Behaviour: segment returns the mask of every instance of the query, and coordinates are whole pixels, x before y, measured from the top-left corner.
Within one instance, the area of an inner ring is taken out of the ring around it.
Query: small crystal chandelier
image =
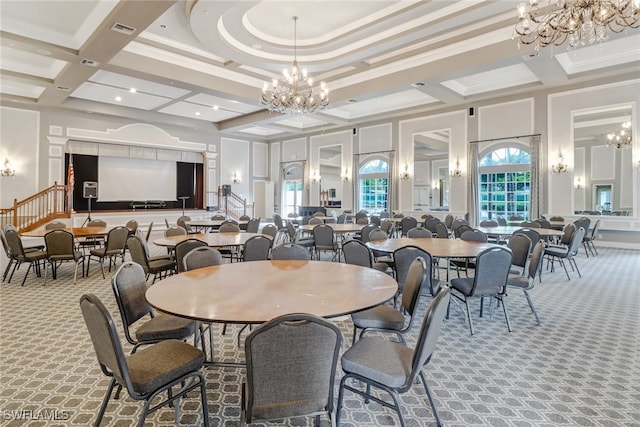
[[[1,175],[4,176],[10,177],[11,176],[15,176],[16,172],[15,168],[13,168],[8,158],[5,158],[4,167],[0,172]]]
[[[632,142],[631,122],[629,121],[622,124],[622,128],[620,131],[616,132],[609,133],[607,136],[607,146],[613,146],[619,149],[624,147],[625,148],[631,146]]]
[[[270,111],[291,115],[301,115],[309,113],[314,113],[324,109],[329,105],[328,90],[325,82],[321,82],[319,87],[314,90],[312,78],[308,76],[306,69],[300,69],[297,62],[297,23],[298,17],[294,15],[294,58],[293,65],[290,71],[286,69],[283,72],[283,76],[279,79],[273,79],[271,86],[265,82],[262,93],[261,100],[261,104],[266,105]]]
[[[552,172],[557,174],[558,173],[567,173],[569,169],[567,164],[564,159],[564,158],[561,152],[560,151],[558,158],[558,163],[552,165],[551,168]]]
[[[526,45],[535,44],[536,50],[551,45],[560,46],[568,40],[568,49],[574,49],[580,45],[591,44],[597,41],[603,41],[608,39],[608,32],[619,33],[628,27],[637,28],[640,24],[640,0],[549,0],[540,5],[538,0],[530,0],[528,4],[522,3],[518,6],[519,20],[515,27],[514,37],[518,37],[518,45],[522,44]]]
[[[462,177],[463,173],[460,167],[459,159],[456,160],[456,165],[455,169],[452,170],[450,174],[452,178],[458,178]]]

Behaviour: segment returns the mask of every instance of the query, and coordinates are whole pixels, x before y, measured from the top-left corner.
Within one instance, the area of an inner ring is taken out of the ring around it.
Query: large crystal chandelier
[[[535,0],[530,0],[529,4],[522,3],[518,6],[519,20],[515,27],[514,37],[518,37],[518,44],[535,44],[537,49],[551,45],[561,45],[568,41],[568,49],[574,49],[580,45],[592,44],[597,41],[607,40],[609,32],[619,33],[628,27],[637,28],[640,23],[640,0],[554,0],[539,2]]]
[[[306,69],[300,69],[297,62],[297,23],[298,17],[294,15],[294,60],[291,70],[285,69],[283,75],[280,79],[273,79],[271,86],[267,83],[264,84],[261,99],[261,104],[268,106],[268,110],[291,115],[301,115],[309,113],[313,113],[326,108],[329,104],[328,89],[324,81],[320,83],[320,87],[314,89],[313,84],[313,79],[308,76]]]
[[[622,128],[620,131],[616,132],[609,133],[607,136],[607,146],[613,146],[619,149],[625,147],[630,147],[632,143],[631,121],[629,121],[622,124]]]

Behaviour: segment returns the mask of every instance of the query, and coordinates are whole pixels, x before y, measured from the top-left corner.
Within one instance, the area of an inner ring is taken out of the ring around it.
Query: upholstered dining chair
[[[320,415],[327,414],[332,424],[333,414],[333,399],[335,375],[342,339],[341,331],[334,323],[313,315],[299,313],[280,316],[261,325],[248,335],[245,341],[246,369],[246,382],[242,385],[241,406],[241,425],[260,420],[269,420],[303,416],[315,416],[316,425],[320,426]]]
[[[266,236],[262,235],[258,235],[252,237],[245,242],[243,249],[242,256],[242,260],[246,262],[262,260],[268,260],[272,243],[272,239]]]
[[[409,238],[431,238],[433,237],[433,233],[428,229],[423,227],[417,226],[407,231],[406,236]]]
[[[60,221],[54,221],[45,225],[45,229],[48,230],[63,229],[67,227],[68,226],[64,223]]]
[[[191,227],[191,226],[186,223],[192,219],[188,216],[182,216],[178,218],[176,222],[178,226],[184,228],[187,233],[188,234],[192,234],[197,232]]]
[[[47,257],[47,252],[41,249],[26,250],[23,245],[22,240],[17,230],[12,227],[4,227],[4,236],[8,249],[8,253],[11,260],[13,260],[13,268],[9,277],[8,282],[9,284],[17,268],[23,263],[28,263],[29,266],[23,278],[21,286],[24,286],[27,277],[32,267],[33,267],[38,277],[41,277],[40,262],[44,263]]]
[[[429,286],[427,278],[430,278],[431,268],[431,256],[428,260],[420,256],[412,261],[406,276],[401,301],[401,311],[395,308],[387,305],[380,305],[367,310],[360,311],[352,314],[353,329],[352,344],[356,342],[357,329],[361,329],[360,340],[366,332],[383,332],[392,333],[396,335],[401,343],[406,344],[404,335],[412,329],[413,322],[415,318],[414,314],[421,297],[423,285]],[[409,317],[408,323],[403,312],[407,313]]]
[[[435,225],[436,233],[438,238],[444,239],[448,239],[449,237],[449,232],[445,224],[441,222]]]
[[[188,252],[197,247],[208,246],[205,242],[195,238],[188,238],[190,239],[183,240],[175,245],[175,258],[176,272],[179,273],[185,271],[183,261],[184,257]]]
[[[158,279],[160,279],[168,274],[172,274],[175,270],[175,260],[168,258],[150,259],[145,246],[141,239],[137,236],[130,236],[127,240],[127,245],[132,261],[142,266],[146,279],[153,273],[153,278],[152,285]]]
[[[568,247],[546,247],[544,254],[551,266],[551,271],[554,272],[554,262],[557,260],[564,268],[568,280],[571,279],[564,260],[568,261],[572,270],[576,270],[580,278],[582,276],[575,260],[575,256],[577,255],[583,240],[585,233],[585,229],[581,227],[572,234]]]
[[[508,329],[511,333],[511,328],[507,311],[504,299],[506,285],[512,261],[512,255],[510,250],[504,247],[492,247],[481,252],[476,259],[476,265],[474,277],[455,278],[451,280],[452,296],[465,303],[467,318],[468,318],[471,335],[474,334],[473,324],[468,302],[474,298],[491,298],[490,303],[490,317],[493,318],[494,299],[500,301],[502,305]],[[480,316],[482,316],[483,304],[480,304]]]
[[[326,224],[320,224],[313,227],[314,247],[314,252],[316,256],[316,259],[320,260],[320,256],[321,252],[333,252],[332,260],[340,260],[340,247],[335,239],[333,228]]]
[[[512,236],[515,236],[519,234],[525,235],[529,238],[531,242],[536,242],[540,240],[541,238],[540,233],[539,233],[534,229],[525,227],[517,230],[513,232]],[[530,247],[530,252],[534,248]]]
[[[371,250],[362,242],[356,239],[351,239],[342,244],[342,252],[346,263],[375,269],[382,272],[387,272],[389,269],[389,264],[382,262],[375,262]]]
[[[590,251],[593,256],[597,256],[598,254],[597,250],[595,246],[594,242],[598,237],[601,221],[599,218],[595,223],[590,233],[586,233],[583,239],[583,244],[585,248],[585,252]]]
[[[395,250],[393,254],[395,277],[398,284],[398,295],[403,292],[408,275],[409,269],[414,259],[421,257],[426,260],[433,261],[431,255],[426,251],[416,246],[409,245]],[[434,296],[438,291],[440,284],[439,280],[433,277],[432,270],[433,269],[429,268],[429,274],[424,278],[427,282],[422,288],[424,292],[428,293],[430,296]],[[396,301],[394,298],[394,306]]]
[[[400,404],[399,394],[410,390],[418,377],[423,385],[438,427],[443,425],[436,408],[433,396],[423,371],[431,360],[440,332],[450,299],[449,288],[442,288],[432,300],[424,316],[415,346],[413,348],[378,337],[365,336],[345,352],[341,360],[341,365],[345,375],[341,378],[336,414],[336,424],[340,426],[340,421],[344,392],[348,390],[365,398],[365,402],[372,400],[379,404],[392,409],[398,414],[400,426],[404,427],[405,423]],[[370,393],[372,387],[386,391],[392,398],[393,404]],[[365,390],[348,384],[350,380],[366,383]]]
[[[78,267],[81,263],[82,273],[84,277],[84,256],[82,252],[76,249],[74,235],[66,230],[58,229],[53,229],[44,236],[48,262],[45,268],[45,273],[44,282],[46,285],[48,265],[51,264],[52,278],[56,280],[58,267],[65,261],[71,261],[75,263],[75,270],[73,283],[76,283]]]
[[[261,231],[261,233],[269,236],[275,239],[278,230],[275,225],[271,224],[267,224],[265,225],[264,225]]]
[[[251,233],[258,233],[259,231],[260,222],[260,218],[252,218],[247,222],[246,227],[246,232]]]
[[[178,340],[163,340],[128,356],[124,353],[113,318],[102,302],[94,294],[85,294],[80,299],[80,307],[102,372],[111,379],[94,425],[99,426],[103,418],[115,386],[125,388],[132,399],[144,402],[137,426],[142,427],[148,414],[167,404],[174,404],[178,419],[179,399],[195,389],[200,388],[203,421],[204,426],[209,426],[205,379],[201,369],[205,360],[204,353],[193,346]],[[155,399],[166,392],[168,398]]]
[[[545,247],[545,240],[539,240],[536,244],[532,252],[527,271],[527,274],[517,275],[509,275],[507,282],[507,292],[510,288],[522,290],[538,325],[540,325],[540,319],[528,291],[530,291],[535,285],[535,280],[536,274],[540,274]]]
[[[507,247],[512,251],[512,267],[516,267],[518,270],[512,268],[510,271],[511,274],[524,274],[526,265],[531,251],[531,240],[526,234],[514,234],[508,239]]]
[[[126,243],[129,236],[129,229],[122,226],[118,226],[113,228],[108,232],[104,246],[102,247],[90,250],[87,260],[87,276],[89,275],[90,263],[91,259],[94,258],[99,261],[103,278],[105,278],[104,271],[104,260],[109,258],[109,272],[113,263],[114,267],[118,257],[120,257],[124,263],[124,258]]]
[[[279,245],[272,248],[271,253],[271,260],[309,260],[309,251],[305,247],[298,245],[294,243],[284,243]]]
[[[105,241],[105,238],[101,236],[95,237],[97,236],[92,236],[78,241],[78,246],[81,248],[95,248],[104,245]],[[107,222],[103,220],[99,219],[92,219],[87,222],[86,227],[107,227]]]
[[[412,217],[408,216],[401,219],[400,224],[401,235],[404,236],[402,237],[407,236],[408,231],[418,226],[417,221],[414,217]]]
[[[463,231],[460,236],[460,240],[483,243],[488,243],[488,235],[478,230],[474,230],[469,227],[463,225],[456,230]],[[460,270],[464,271],[466,276],[469,277],[469,270],[475,269],[475,261],[471,259],[467,258],[461,259],[452,259],[449,261],[451,265],[455,266],[458,277],[460,276]]]
[[[218,250],[207,246],[199,246],[192,249],[183,256],[183,271],[188,271],[201,268],[223,264],[223,258]]]

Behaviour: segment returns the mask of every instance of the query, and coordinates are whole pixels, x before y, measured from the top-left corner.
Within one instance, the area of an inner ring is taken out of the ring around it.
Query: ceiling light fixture
[[[271,111],[291,115],[300,115],[317,112],[326,108],[329,104],[328,89],[325,82],[321,82],[319,87],[314,90],[312,78],[308,76],[306,69],[300,69],[297,62],[297,25],[298,17],[294,15],[294,60],[291,70],[285,69],[283,75],[280,79],[273,79],[271,86],[265,82],[262,93],[261,99],[261,103],[266,106]]]
[[[591,44],[597,41],[604,41],[608,39],[608,32],[619,33],[628,27],[637,28],[640,24],[640,0],[549,0],[541,2],[537,0],[530,0],[528,4],[523,2],[518,6],[519,20],[515,27],[514,38],[518,37],[518,45],[522,44],[526,45],[535,44],[536,50],[551,45],[559,46],[568,41],[568,49],[574,49],[581,45]]]
[[[609,133],[607,136],[607,146],[613,146],[619,149],[622,148],[626,148],[631,146],[632,142],[631,122],[627,121],[622,124],[622,128],[620,131],[616,132]]]

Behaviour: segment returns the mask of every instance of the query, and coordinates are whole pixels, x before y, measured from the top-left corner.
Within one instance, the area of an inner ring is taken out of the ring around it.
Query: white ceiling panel
[[[276,121],[277,124],[288,127],[302,130],[316,127],[325,125],[329,123],[311,115],[304,116],[296,117],[289,116],[285,119]]]
[[[240,129],[239,132],[248,134],[261,136],[264,137],[276,135],[284,133],[283,131],[278,129],[261,126],[254,126],[248,128]]]
[[[232,112],[226,111],[220,109],[216,110],[210,107],[187,102],[176,102],[157,111],[164,113],[176,115],[188,118],[208,121],[213,122],[217,122],[239,116],[240,114]]]
[[[467,96],[494,91],[507,88],[519,86],[540,81],[538,78],[525,64],[518,64],[510,66],[503,67],[480,73],[468,75],[457,79],[443,81],[441,84],[463,96]]]
[[[40,86],[37,86],[29,84],[25,84],[11,81],[7,79],[2,79],[0,82],[0,92],[4,94],[29,98],[36,99],[41,95],[45,88]]]
[[[153,95],[161,96],[165,98],[176,98],[181,97],[189,93],[190,91],[172,86],[168,85],[160,84],[146,80],[141,79],[102,70],[98,70],[90,79],[91,82],[97,83],[127,90],[127,91],[134,87],[138,93],[143,93]]]
[[[217,106],[221,109],[233,112],[245,114],[261,110],[264,107],[259,106],[257,100],[255,105],[252,105],[233,100],[231,100],[221,97],[215,96],[208,94],[201,93],[187,98],[186,100],[194,103],[209,106]]]
[[[556,55],[557,60],[569,75],[615,66],[628,63],[640,62],[640,35],[635,35],[630,37],[614,40],[607,42],[585,47],[579,50],[561,53]]]
[[[68,62],[59,60],[49,57],[22,51],[8,47],[3,46],[0,50],[0,62],[3,70],[6,70],[29,75],[51,79],[55,78]]]
[[[365,116],[375,115],[418,106],[439,102],[438,99],[432,97],[416,89],[412,89],[395,93],[363,101],[360,101],[342,106],[338,108],[328,109],[325,114],[336,116],[345,119],[352,119]]]
[[[95,101],[145,110],[152,110],[171,101],[170,98],[156,96],[143,93],[132,93],[127,90],[88,82],[81,86],[71,94],[72,97]],[[115,98],[121,97],[120,101]]]

